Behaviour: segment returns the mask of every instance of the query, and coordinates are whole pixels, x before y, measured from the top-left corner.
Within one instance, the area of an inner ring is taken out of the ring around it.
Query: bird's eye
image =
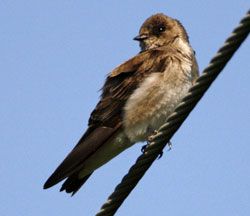
[[[161,32],[165,31],[165,27],[164,26],[160,26],[158,29],[160,33]]]

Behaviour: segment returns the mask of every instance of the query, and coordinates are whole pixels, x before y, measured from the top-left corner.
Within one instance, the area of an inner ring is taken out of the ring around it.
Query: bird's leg
[[[153,136],[157,134],[158,131],[154,130],[152,134],[152,135],[149,136],[147,140],[147,144],[142,146],[141,151],[143,153],[145,153],[145,151],[150,142],[152,142],[153,138]],[[167,143],[168,149],[169,152],[172,148],[172,143],[169,139],[169,142]],[[159,154],[158,159],[159,159],[163,156],[163,152],[162,150]]]
[[[168,150],[169,152],[172,148],[172,144],[170,140],[169,140],[167,144],[168,148]],[[162,157],[163,153],[163,151],[159,154],[158,159],[158,160]]]
[[[152,134],[148,137],[147,142],[149,143],[153,141],[153,136],[154,136],[159,132],[156,130],[152,130],[154,131],[149,134]]]
[[[149,127],[148,129],[148,133],[151,134],[147,139],[147,144],[142,146],[141,151],[143,153],[145,153],[145,151],[150,142],[153,140],[152,137],[157,134],[157,130],[153,130],[153,133],[152,131]]]
[[[169,152],[172,148],[172,144],[170,140],[167,144],[168,148],[168,150]],[[158,159],[160,159],[163,155],[163,151],[159,154]]]
[[[146,147],[147,149],[148,144],[144,145],[143,145],[141,149],[141,151],[144,155],[145,151]]]

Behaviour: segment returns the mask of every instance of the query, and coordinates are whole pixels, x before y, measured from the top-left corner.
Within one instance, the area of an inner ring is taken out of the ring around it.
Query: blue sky
[[[191,43],[196,52],[200,70],[204,69],[208,62],[249,8],[249,2],[241,0],[233,1],[182,1],[178,0],[172,1],[96,1],[62,0],[26,1],[0,0],[0,103],[0,175],[0,214],[4,216],[85,215],[94,215],[139,155],[142,144],[137,144],[97,171],[73,198],[64,193],[59,193],[60,185],[46,191],[42,189],[43,183],[76,143],[86,128],[88,118],[98,99],[105,75],[118,65],[139,52],[139,45],[131,39],[137,35],[140,26],[144,20],[154,13],[161,12],[180,20],[188,31]],[[250,44],[248,38],[238,51],[192,113],[172,139],[173,149],[165,153],[161,159],[156,161],[119,210],[116,215],[157,215],[161,216],[168,215],[204,216],[209,215],[247,215],[250,211],[250,147],[249,143],[250,113],[250,65],[249,56]]]

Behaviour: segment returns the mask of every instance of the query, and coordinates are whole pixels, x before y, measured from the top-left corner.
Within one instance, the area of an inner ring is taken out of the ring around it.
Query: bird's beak
[[[148,38],[148,36],[144,34],[140,35],[139,35],[133,38],[133,40],[140,41],[142,41]]]

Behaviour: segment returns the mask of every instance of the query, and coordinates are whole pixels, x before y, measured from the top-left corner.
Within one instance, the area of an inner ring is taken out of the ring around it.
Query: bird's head
[[[188,36],[185,29],[179,21],[175,19],[173,19],[161,13],[152,16],[147,19],[140,28],[139,35],[134,38],[134,40],[136,40],[140,42],[140,46],[142,51],[168,45],[169,43],[174,42],[176,38],[180,38],[187,42],[188,42]]]

